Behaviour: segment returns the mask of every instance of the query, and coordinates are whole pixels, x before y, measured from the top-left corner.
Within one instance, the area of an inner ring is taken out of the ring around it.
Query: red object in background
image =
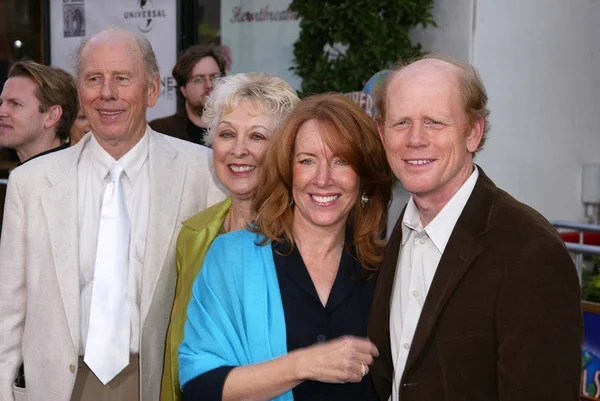
[[[590,245],[600,245],[600,233],[590,232],[584,232],[583,244]],[[576,232],[561,232],[560,235],[564,242],[575,243],[580,243],[580,233],[575,231]]]

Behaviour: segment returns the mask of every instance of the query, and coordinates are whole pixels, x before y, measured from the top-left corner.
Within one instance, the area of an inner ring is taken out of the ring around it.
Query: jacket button
[[[76,370],[76,368],[74,364],[70,364],[69,369],[71,372],[72,373],[74,374]]]

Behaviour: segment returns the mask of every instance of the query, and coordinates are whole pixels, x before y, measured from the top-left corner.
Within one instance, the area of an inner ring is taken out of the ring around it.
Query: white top
[[[402,242],[398,259],[391,300],[390,319],[390,336],[391,348],[394,371],[391,400],[399,401],[399,388],[415,331],[421,314],[423,305],[432,282],[440,260],[456,223],[464,208],[473,190],[479,175],[476,166],[473,173],[438,214],[426,227],[422,226],[419,211],[411,195],[402,222]]]
[[[110,181],[109,171],[115,159],[101,147],[93,135],[89,135],[89,141],[85,144],[78,163],[78,191],[80,290],[80,355],[84,354],[88,331],[92,295],[95,259],[103,194],[106,186]],[[149,169],[148,165],[149,145],[149,134],[147,130],[141,140],[126,154],[118,160],[124,169],[121,179],[123,194],[131,225],[130,249],[129,254],[128,305],[130,309],[131,329],[131,337],[130,350],[133,355],[139,353],[140,319],[140,294],[142,270],[147,236],[149,209]]]

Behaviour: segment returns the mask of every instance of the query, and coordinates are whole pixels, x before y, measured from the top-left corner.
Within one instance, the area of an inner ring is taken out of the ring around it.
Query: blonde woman
[[[265,153],[277,127],[299,101],[295,91],[282,79],[263,73],[241,73],[216,80],[216,86],[209,98],[202,118],[208,126],[207,143],[213,147],[213,164],[216,175],[231,196],[224,201],[195,215],[184,222],[177,243],[177,261],[178,277],[175,299],[168,331],[161,400],[181,400],[178,376],[177,349],[183,338],[183,330],[193,282],[199,271],[209,247],[218,235],[244,228],[254,217],[252,206]]]

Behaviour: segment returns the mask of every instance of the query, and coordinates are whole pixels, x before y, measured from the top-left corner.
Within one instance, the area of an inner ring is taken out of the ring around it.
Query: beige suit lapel
[[[143,268],[141,291],[141,323],[145,321],[155,292],[157,283],[166,259],[170,244],[176,234],[177,223],[186,173],[186,165],[177,161],[178,151],[165,138],[150,129],[149,148],[149,166],[150,196],[148,229]]]
[[[80,304],[79,271],[78,198],[78,185],[77,164],[84,144],[89,138],[89,134],[75,146],[62,152],[63,158],[57,163],[49,168],[47,175],[49,186],[41,194],[41,200],[48,227],[51,251],[60,291],[62,301],[75,349],[79,348],[79,308]]]

